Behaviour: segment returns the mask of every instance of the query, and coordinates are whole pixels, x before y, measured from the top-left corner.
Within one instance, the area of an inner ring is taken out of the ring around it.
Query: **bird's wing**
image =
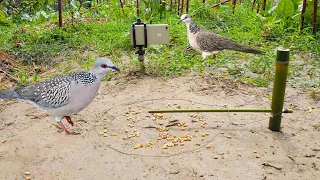
[[[21,100],[22,99],[33,102],[34,103],[41,107],[52,108],[56,108],[61,107],[67,104],[68,104],[70,96],[71,87],[71,83],[72,79],[68,76],[61,76],[63,77],[58,77],[45,81],[41,83],[29,86],[16,89],[15,92],[21,96]]]
[[[214,33],[206,30],[201,30],[203,31],[199,32],[196,38],[197,43],[200,49],[200,50],[210,52],[217,51],[221,51],[227,49],[232,49],[233,45],[234,47],[236,43],[230,40],[229,39]]]

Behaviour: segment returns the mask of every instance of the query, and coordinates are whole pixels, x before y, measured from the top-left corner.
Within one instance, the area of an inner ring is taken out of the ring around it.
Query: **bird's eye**
[[[103,68],[107,68],[109,67],[105,64],[102,64],[101,67]]]

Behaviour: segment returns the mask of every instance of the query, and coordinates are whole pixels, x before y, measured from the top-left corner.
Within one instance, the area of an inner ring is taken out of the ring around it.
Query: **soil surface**
[[[163,79],[156,77],[141,76],[132,78],[125,76],[103,83],[97,96],[89,106],[78,114],[71,116],[75,125],[71,126],[64,118],[62,122],[70,129],[80,133],[80,135],[68,135],[58,132],[54,118],[35,108],[30,103],[0,99],[0,179],[19,180],[29,177],[34,180],[58,180],[138,179],[172,180],[183,179],[285,179],[296,180],[306,179],[311,180],[320,178],[320,103],[310,98],[307,91],[287,87],[284,107],[294,109],[292,114],[283,114],[281,132],[273,132],[268,129],[270,113],[177,113],[149,114],[148,110],[161,109],[221,109],[244,108],[270,108],[271,88],[264,88],[254,87],[229,80],[220,80],[206,75],[200,76],[192,73],[187,76],[171,79]],[[23,174],[30,171],[30,175]]]

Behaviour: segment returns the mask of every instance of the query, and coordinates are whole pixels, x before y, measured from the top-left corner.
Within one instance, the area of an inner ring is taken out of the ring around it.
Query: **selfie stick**
[[[138,47],[140,49],[135,53],[138,54],[138,59],[140,62],[140,69],[143,73],[145,70],[144,62],[144,58],[145,50],[144,51],[143,47],[147,47],[147,28],[145,23],[141,22],[141,19],[137,19],[137,22],[133,23],[132,25],[133,39],[133,43],[134,47]],[[144,25],[144,45],[136,45],[136,36],[135,25]]]

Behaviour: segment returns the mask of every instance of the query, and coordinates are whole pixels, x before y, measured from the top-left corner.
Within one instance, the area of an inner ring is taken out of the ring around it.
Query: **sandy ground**
[[[0,100],[0,179],[17,180],[25,179],[24,171],[30,172],[30,177],[35,180],[66,180],[75,179],[79,180],[122,179],[153,179],[157,180],[168,179],[282,179],[298,180],[305,179],[311,180],[320,178],[320,103],[314,101],[309,97],[308,92],[287,87],[285,106],[294,110],[294,114],[283,114],[282,131],[278,133],[270,131],[267,127],[270,114],[266,113],[172,113],[155,115],[149,114],[148,110],[156,109],[199,108],[270,108],[270,102],[268,97],[271,93],[271,89],[252,87],[230,81],[219,81],[218,79],[190,74],[189,76],[166,80],[158,78],[144,77],[136,78],[120,77],[112,81],[103,83],[100,93],[92,103],[84,110],[78,114],[72,116],[75,125],[71,127],[64,119],[63,123],[73,130],[81,132],[80,136],[71,136],[57,132],[56,124],[53,118],[38,110],[28,103],[22,102]],[[102,135],[105,130],[106,137]],[[313,108],[310,113],[308,108]],[[138,148],[141,143],[143,147]]]

